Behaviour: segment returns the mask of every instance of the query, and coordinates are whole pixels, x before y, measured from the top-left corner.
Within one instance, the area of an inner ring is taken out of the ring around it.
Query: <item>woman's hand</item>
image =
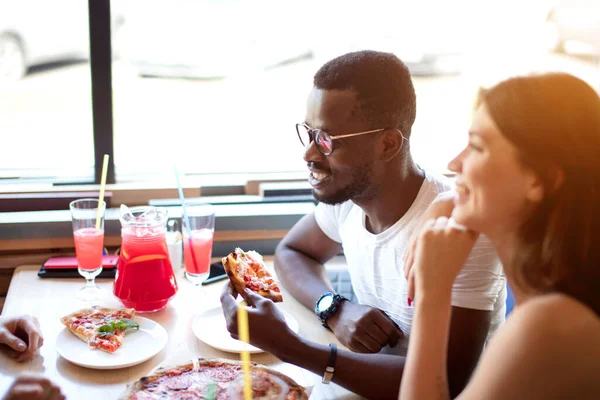
[[[404,276],[408,283],[408,290],[409,306],[414,298],[414,294],[415,290],[414,285],[414,274],[411,274],[414,263],[418,239],[424,224],[431,219],[436,219],[439,217],[450,217],[454,207],[454,203],[455,191],[449,191],[439,194],[436,198],[422,215],[409,240],[408,245],[403,256],[404,266]]]
[[[414,281],[413,289],[418,297],[430,294],[438,295],[450,293],[454,280],[466,261],[479,234],[456,223],[452,218],[440,217],[426,222],[418,238],[415,253],[414,266],[411,271]]]

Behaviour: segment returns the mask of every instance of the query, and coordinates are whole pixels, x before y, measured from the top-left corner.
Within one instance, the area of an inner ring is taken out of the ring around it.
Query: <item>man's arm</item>
[[[282,315],[274,303],[251,292],[247,292],[252,306],[248,311],[250,330],[250,339],[253,344],[271,353],[283,361],[297,365],[322,377],[328,362],[330,350],[328,346],[315,343],[300,337],[289,330]],[[376,399],[397,399],[405,363],[405,357],[395,355],[377,354],[363,354],[339,350],[335,367],[334,382],[364,397]],[[453,372],[449,375],[450,387],[464,386],[476,362],[487,331],[486,327],[477,324],[487,313],[467,309],[453,308],[451,322],[450,345],[448,353],[448,369]],[[237,304],[234,297],[238,294],[227,284],[221,296],[221,300],[228,330],[237,338]]]
[[[469,379],[477,364],[485,343],[490,325],[491,319],[491,311],[487,311],[463,308],[459,307],[452,307],[450,325],[447,360],[447,364],[448,382],[451,398],[458,396],[468,383]]]
[[[306,307],[313,311],[316,302],[325,292],[332,291],[329,279],[322,264],[341,251],[341,244],[329,238],[318,225],[314,214],[309,214],[300,220],[286,236],[278,246],[275,256],[275,267],[278,278],[286,289],[301,303]],[[364,353],[377,353],[387,344],[394,346],[402,336],[402,332],[390,318],[382,311],[368,306],[356,304],[349,301],[342,301],[336,313],[328,319],[327,323],[341,343],[353,351]]]
[[[275,254],[274,263],[277,276],[287,291],[291,293],[293,297],[310,310],[314,309],[316,301],[326,292],[332,290],[330,283],[323,264],[341,251],[341,244],[330,239],[317,224],[314,212],[303,217],[289,232],[278,245]]]
[[[271,353],[281,360],[296,365],[313,372],[322,377],[328,364],[330,349],[327,345],[318,344],[302,338],[289,329],[281,312],[273,302],[247,290],[246,297],[251,307],[248,307],[248,318],[251,344]],[[362,354],[339,350],[335,365],[334,382],[366,398],[379,399],[397,399],[405,358],[400,356],[379,354]],[[238,338],[237,319],[238,305],[235,300],[237,294],[231,285],[226,285],[221,295],[224,316],[227,323],[227,327],[233,338]]]
[[[400,356],[380,354],[364,354],[339,350],[337,357],[335,371],[332,381],[341,386],[365,398],[381,400],[398,398],[400,382],[406,358]],[[299,338],[298,342],[291,346],[287,354],[275,354],[283,361],[298,365],[322,377],[328,361],[330,351],[329,347]]]

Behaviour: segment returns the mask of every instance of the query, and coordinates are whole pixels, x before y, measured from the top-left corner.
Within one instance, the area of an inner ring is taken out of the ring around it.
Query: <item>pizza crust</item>
[[[171,366],[163,366],[156,369],[147,376],[145,376],[132,383],[128,384],[126,390],[118,400],[129,400],[136,399],[139,392],[145,390],[146,385],[151,385],[164,376],[174,372],[173,370],[185,372],[193,370],[197,370],[201,367],[224,366],[241,367],[242,361],[217,358],[197,358],[186,364]],[[303,387],[298,384],[292,379],[286,375],[280,372],[262,365],[251,362],[251,370],[253,373],[264,374],[269,377],[274,377],[280,380],[285,384],[281,387],[287,387],[288,391],[285,400],[308,400],[308,395]],[[168,391],[161,398],[162,393],[157,393],[157,399],[166,399],[170,397]],[[237,378],[229,382],[236,382]],[[173,389],[174,393],[178,389]]]
[[[238,273],[238,264],[235,253],[232,253],[227,256],[222,258],[222,263],[232,285],[237,292],[243,297],[245,296],[244,291],[246,286],[244,281],[242,277]]]

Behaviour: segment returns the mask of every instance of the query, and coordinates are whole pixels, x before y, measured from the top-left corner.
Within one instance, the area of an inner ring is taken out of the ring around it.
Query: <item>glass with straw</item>
[[[180,179],[178,170],[175,164],[174,169],[180,199],[182,208],[182,219],[184,227],[183,235],[185,275],[188,280],[196,285],[200,285],[206,278],[209,274],[212,252],[215,218],[215,212],[213,208],[210,204],[198,203],[187,203],[184,196],[183,189]]]
[[[102,257],[104,246],[104,224],[106,204],[103,200],[108,166],[109,155],[105,154],[103,160],[103,165],[101,179],[99,199],[95,199],[91,198],[76,200],[70,203],[70,207],[76,255],[79,274],[85,278],[87,283],[77,294],[78,299],[89,302],[93,302],[101,297],[102,291],[95,283],[95,278],[102,272]]]
[[[87,283],[79,292],[77,296],[81,301],[92,302],[100,298],[101,290],[95,283],[95,278],[102,272],[102,256],[104,245],[104,224],[105,202],[90,198],[77,200],[70,203],[70,208],[72,219],[73,233],[79,274],[85,278]]]

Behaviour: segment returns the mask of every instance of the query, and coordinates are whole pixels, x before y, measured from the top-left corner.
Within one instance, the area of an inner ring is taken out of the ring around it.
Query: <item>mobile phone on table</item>
[[[226,279],[227,279],[227,275],[221,261],[210,264],[210,271],[209,275],[202,283],[202,285],[206,285]]]

